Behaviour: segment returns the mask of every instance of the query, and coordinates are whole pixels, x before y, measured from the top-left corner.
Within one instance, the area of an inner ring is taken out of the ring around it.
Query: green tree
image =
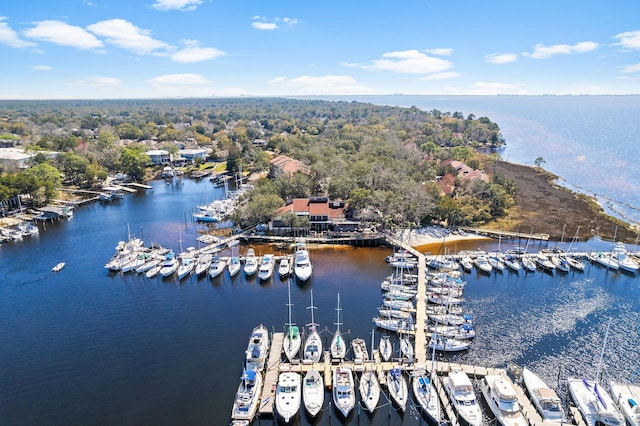
[[[546,163],[546,162],[543,157],[539,156],[534,160],[534,164],[537,168],[541,168],[542,166],[542,164]]]
[[[57,189],[61,182],[60,171],[52,165],[45,163],[41,163],[30,168],[21,173],[24,185],[22,193],[30,194],[35,205],[43,205],[49,202],[57,193]]]
[[[150,162],[150,158],[146,153],[136,149],[128,148],[123,148],[120,158],[120,169],[129,176],[132,180],[137,181],[143,180],[147,166]]]

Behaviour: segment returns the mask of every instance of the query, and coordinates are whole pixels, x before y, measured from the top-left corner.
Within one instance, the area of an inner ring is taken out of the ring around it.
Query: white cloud
[[[485,59],[488,63],[499,64],[504,64],[514,62],[518,60],[518,55],[514,53],[495,53],[493,54],[485,55]]]
[[[260,30],[274,30],[278,28],[277,24],[273,23],[261,22],[254,22],[250,25],[254,28]]]
[[[261,30],[275,30],[281,27],[279,27],[278,23],[283,23],[287,25],[294,25],[298,23],[298,20],[295,18],[291,18],[287,17],[283,18],[276,17],[272,19],[268,19],[267,17],[256,15],[250,19],[256,22],[252,22],[251,26],[256,29]]]
[[[455,51],[451,48],[437,48],[435,49],[430,49],[424,50],[427,52],[435,55],[442,56],[449,56]]]
[[[151,6],[154,8],[161,11],[177,10],[184,11],[191,11],[196,9],[198,5],[202,4],[202,0],[158,0]]]
[[[420,80],[441,80],[455,78],[461,75],[457,72],[441,72],[443,73],[439,73],[431,74],[421,78]]]
[[[123,19],[112,19],[98,22],[87,27],[88,30],[97,35],[103,37],[110,43],[122,48],[138,54],[150,54],[160,50],[168,50],[172,47],[161,41],[152,38],[149,30],[144,30]]]
[[[618,34],[613,37],[621,41],[614,45],[619,45],[631,49],[640,50],[640,29],[635,31],[626,32]]]
[[[117,87],[121,85],[121,80],[117,78],[112,77],[98,76],[94,76],[84,79],[78,80],[67,83],[68,86],[79,87],[109,88]]]
[[[211,48],[200,47],[198,41],[190,40],[185,41],[186,47],[173,53],[170,58],[175,62],[184,63],[194,63],[214,59],[226,55],[226,52],[210,47]]]
[[[52,67],[47,65],[35,65],[31,67],[33,70],[42,71],[47,71],[52,69]]]
[[[290,79],[283,77],[277,77],[268,82],[271,85],[281,86],[286,90],[292,91],[288,94],[297,95],[330,95],[353,94],[370,94],[375,92],[371,89],[358,83],[355,79],[350,76],[341,76],[329,75],[317,77],[307,76],[302,76]]]
[[[438,73],[450,69],[453,65],[451,62],[440,58],[434,58],[416,50],[408,50],[404,51],[388,52],[382,55],[382,59],[378,59],[374,60],[372,65],[363,66],[364,69],[385,71],[390,71],[395,73],[410,74],[425,74]]]
[[[35,43],[30,42],[25,40],[22,40],[14,30],[10,28],[8,24],[2,21],[8,19],[5,17],[0,17],[0,44],[5,44],[11,47],[17,48],[21,48],[35,46]]]
[[[103,43],[93,35],[80,27],[70,25],[62,21],[50,20],[34,22],[34,27],[24,31],[24,35],[30,38],[49,42],[60,45],[73,47],[84,50],[95,49],[103,47]]]
[[[535,59],[545,59],[558,54],[567,54],[584,53],[592,51],[598,47],[598,43],[585,41],[586,42],[580,42],[573,45],[561,44],[550,46],[545,46],[541,44],[536,45],[533,53],[523,53],[523,55]]]
[[[158,95],[167,96],[177,96],[181,97],[198,96],[210,96],[214,95],[214,91],[212,83],[205,77],[198,74],[184,73],[182,74],[168,74],[159,76],[147,81]]]
[[[624,73],[633,73],[640,72],[640,63],[632,65],[628,65],[626,66],[621,68],[621,72]]]

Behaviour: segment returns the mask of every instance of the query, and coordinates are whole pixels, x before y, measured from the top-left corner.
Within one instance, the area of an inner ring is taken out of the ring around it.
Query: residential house
[[[302,162],[298,160],[293,159],[284,155],[279,155],[270,160],[270,176],[274,178],[283,175],[291,177],[297,172],[302,173],[306,175],[310,175],[310,168]]]
[[[286,205],[278,210],[271,224],[271,229],[277,233],[289,232],[288,224],[283,223],[283,218],[286,213],[294,213],[298,216],[307,217],[311,225],[311,230],[319,232],[324,231],[334,231],[338,232],[353,231],[357,230],[361,222],[349,220],[345,214],[346,206],[344,202],[339,200],[330,201],[327,197],[316,197],[312,198],[302,198],[290,200]]]

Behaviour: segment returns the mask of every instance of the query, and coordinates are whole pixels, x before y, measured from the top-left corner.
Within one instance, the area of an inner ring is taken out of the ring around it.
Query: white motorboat
[[[286,325],[286,329],[283,344],[283,349],[288,360],[292,361],[299,352],[301,345],[301,338],[298,325],[297,327],[292,320],[292,306],[290,288],[290,283],[288,283],[288,322]]]
[[[274,254],[264,254],[261,259],[258,270],[258,278],[263,281],[269,280],[271,278],[274,268]]]
[[[477,401],[473,386],[468,376],[463,371],[455,370],[448,374],[444,381],[444,386],[447,394],[451,402],[459,417],[470,426],[478,426],[482,425],[482,413]]]
[[[239,386],[235,397],[231,416],[232,420],[251,422],[255,416],[258,406],[263,383],[262,376],[260,372],[253,370],[244,370],[241,378],[241,382]]]
[[[511,254],[507,254],[506,256],[505,254],[503,261],[505,266],[510,270],[516,273],[519,273],[522,269],[523,267],[521,263],[515,256]]]
[[[242,267],[239,256],[232,256],[229,260],[227,267],[228,267],[229,273],[231,277],[232,277],[236,276]]]
[[[369,360],[369,356],[367,346],[365,340],[361,338],[356,338],[351,341],[353,351],[354,363],[357,364],[361,364]]]
[[[303,361],[319,362],[323,351],[323,344],[317,329],[318,325],[315,321],[314,310],[318,308],[313,305],[313,290],[311,290],[311,304],[308,308],[311,312],[311,322],[307,324],[309,332],[304,344],[303,353]]]
[[[401,310],[381,307],[378,310],[380,316],[383,317],[394,318],[408,320],[412,320],[414,315],[410,312]]]
[[[340,295],[338,292],[337,306],[336,311],[337,317],[335,325],[336,325],[336,330],[332,338],[330,349],[331,357],[334,359],[344,359],[347,349],[346,344],[342,336],[340,328],[342,324],[340,318],[341,309],[340,300]]]
[[[174,274],[177,270],[180,265],[179,264],[178,260],[174,257],[168,257],[162,264],[162,266],[159,273],[164,278],[168,277]]]
[[[473,261],[470,256],[467,255],[462,257],[459,261],[460,265],[465,272],[470,272],[473,268]]]
[[[142,265],[136,268],[135,271],[137,273],[145,273],[152,268],[160,264],[161,260],[162,259],[156,258],[150,258],[152,259],[148,260]]]
[[[299,373],[288,371],[286,372],[281,372],[278,377],[278,381],[276,389],[275,402],[277,414],[285,424],[293,423],[293,421],[298,415],[301,403],[301,378]]]
[[[64,262],[61,262],[57,264],[52,268],[52,272],[58,272],[64,268],[65,264]]]
[[[498,255],[498,254],[493,253],[495,254],[490,255],[487,260],[492,268],[493,269],[500,272],[504,271],[505,267],[505,265],[502,260]]]
[[[478,256],[474,259],[474,264],[480,271],[488,274],[491,273],[491,272],[493,268],[488,259],[487,256],[482,255]]]
[[[389,334],[384,334],[380,336],[379,347],[379,351],[381,356],[384,361],[389,361],[391,358],[393,352],[392,345]]]
[[[190,254],[186,253],[180,256],[179,265],[177,271],[178,280],[182,280],[192,272],[195,266],[196,262],[195,258]]]
[[[310,260],[308,251],[304,242],[300,241],[297,246],[295,253],[293,267],[294,272],[295,276],[299,281],[304,282],[308,281],[312,274],[312,265]]]
[[[555,266],[552,261],[551,261],[547,255],[540,253],[538,253],[534,259],[536,264],[539,268],[545,272],[553,273],[554,269],[555,271]]]
[[[195,276],[201,276],[206,273],[207,273],[209,268],[212,261],[212,254],[208,253],[202,253],[198,255],[196,264],[194,270]]]
[[[505,426],[524,426],[529,424],[522,413],[521,408],[518,402],[516,393],[511,381],[502,375],[486,375],[481,382],[481,389],[484,397],[488,405],[498,422]]]
[[[284,257],[280,260],[278,268],[278,273],[280,278],[283,279],[288,277],[291,271],[291,265],[288,257]]]
[[[476,334],[475,330],[471,324],[463,324],[458,326],[436,325],[430,325],[426,328],[428,332],[443,337],[450,339],[459,340],[467,340],[475,338]]]
[[[267,355],[269,344],[269,334],[267,329],[262,323],[253,329],[249,341],[245,354],[245,366],[247,369],[251,369],[259,371],[263,371],[267,359]]]
[[[152,278],[159,274],[163,266],[163,263],[159,263],[159,264],[153,267],[146,272],[145,273],[145,277],[148,278]]]
[[[537,268],[536,263],[532,258],[524,256],[521,260],[524,268],[527,272],[535,272]]]
[[[584,263],[577,258],[572,256],[563,256],[564,260],[569,264],[571,268],[575,270],[580,272],[584,271],[585,267]]]
[[[431,314],[427,316],[430,320],[437,324],[447,325],[451,326],[454,325],[456,326],[472,322],[472,317],[469,315],[442,314]]]
[[[303,401],[305,409],[312,418],[317,416],[323,406],[325,393],[323,379],[318,370],[311,368],[305,375],[303,379],[302,389]]]
[[[567,383],[570,395],[582,415],[583,419],[588,426],[621,426],[625,425],[625,421],[624,417],[617,408],[610,395],[593,380],[576,378],[568,378]]]
[[[213,256],[208,270],[208,274],[210,278],[215,278],[219,276],[224,272],[226,265],[225,260],[219,256],[215,255],[217,256]]]
[[[567,423],[561,401],[556,392],[545,384],[543,380],[529,369],[525,367],[522,371],[522,379],[525,387],[533,403],[543,420],[558,423]]]
[[[384,318],[376,317],[372,320],[379,328],[400,333],[405,332],[413,332],[415,329],[415,325],[413,321],[409,321],[401,319],[391,318]]]
[[[427,348],[441,352],[460,352],[469,349],[471,344],[467,341],[459,340],[435,335],[431,337]]]
[[[398,368],[392,368],[387,373],[386,382],[387,380],[387,387],[392,400],[399,407],[402,412],[406,412],[406,406],[408,399],[408,387],[406,379],[402,372],[402,370]]]
[[[612,381],[610,385],[611,396],[624,416],[628,424],[632,426],[636,426],[640,425],[640,407],[639,403],[640,399],[640,386],[629,383],[620,383]]]
[[[619,269],[633,274],[637,273],[640,269],[640,265],[633,258],[628,255],[626,248],[622,242],[617,242],[612,253],[612,257],[618,262]]]
[[[553,255],[549,257],[549,258],[553,264],[556,269],[557,270],[561,272],[568,272],[572,269],[570,265],[567,261],[565,257],[557,255]]]
[[[258,268],[258,260],[255,255],[255,252],[253,248],[248,248],[248,249],[245,255],[244,273],[248,276],[251,276],[255,274]]]
[[[354,407],[356,398],[355,395],[355,387],[353,373],[350,368],[339,365],[333,371],[332,391],[334,404],[336,408],[343,417],[346,418]]]
[[[441,411],[439,398],[434,386],[423,367],[422,369],[415,370],[411,380],[412,388],[417,404],[422,410],[431,423],[440,424],[441,418]]]

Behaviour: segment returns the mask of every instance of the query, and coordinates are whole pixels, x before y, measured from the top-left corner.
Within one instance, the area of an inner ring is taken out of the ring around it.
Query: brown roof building
[[[277,177],[284,174],[289,177],[298,172],[308,175],[310,174],[310,168],[306,165],[300,161],[291,158],[284,155],[279,155],[270,160],[271,166],[270,176]]]

